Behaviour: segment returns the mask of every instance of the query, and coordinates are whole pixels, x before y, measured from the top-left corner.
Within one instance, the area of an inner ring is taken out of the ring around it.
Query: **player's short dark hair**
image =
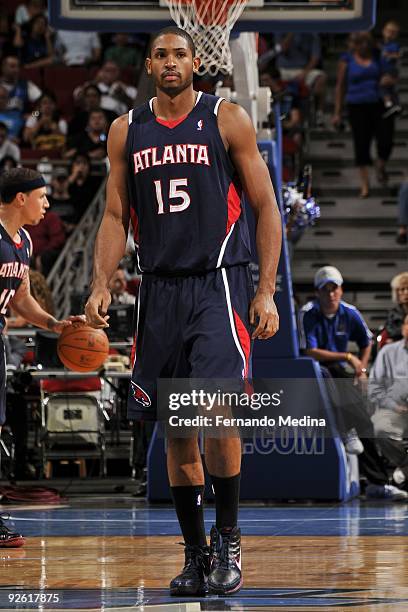
[[[148,56],[151,57],[151,54],[154,43],[158,37],[168,34],[172,34],[177,35],[182,37],[186,40],[194,58],[196,54],[196,50],[194,42],[192,38],[188,32],[176,26],[168,26],[153,34],[150,42],[148,52]]]
[[[0,176],[0,199],[2,203],[9,203],[13,201],[18,190],[18,186],[27,182],[42,178],[42,174],[34,169],[20,167],[18,168],[13,168],[4,172]],[[3,193],[5,189],[13,191],[13,187],[15,188],[14,195],[6,197]],[[29,191],[25,193],[31,193]]]

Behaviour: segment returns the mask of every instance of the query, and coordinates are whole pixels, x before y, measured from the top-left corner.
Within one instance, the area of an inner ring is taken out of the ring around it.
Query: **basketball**
[[[102,366],[109,353],[109,341],[107,336],[103,330],[95,329],[86,325],[79,325],[75,324],[65,328],[58,339],[57,352],[62,363],[69,369],[78,372],[84,372],[96,370]]]

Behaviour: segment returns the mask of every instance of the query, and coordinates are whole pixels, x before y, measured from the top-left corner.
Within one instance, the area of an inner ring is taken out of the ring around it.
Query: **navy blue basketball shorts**
[[[6,416],[6,367],[5,348],[3,339],[0,333],[0,427],[4,424]]]
[[[153,275],[144,275],[139,290],[136,316],[134,364],[128,399],[128,417],[132,420],[157,420],[157,380],[161,378],[228,379],[243,380],[251,376],[251,351],[252,347],[249,317],[249,307],[254,295],[253,283],[249,268],[245,264],[227,268],[222,268],[199,275],[184,277],[165,277]]]

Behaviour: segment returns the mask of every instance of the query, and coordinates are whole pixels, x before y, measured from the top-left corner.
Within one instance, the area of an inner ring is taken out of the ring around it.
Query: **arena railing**
[[[105,205],[105,191],[106,179],[104,178],[94,198],[76,228],[67,241],[56,261],[47,278],[47,282],[50,288],[54,302],[55,314],[56,318],[63,318],[71,314],[82,314],[80,313],[70,313],[72,293],[83,293],[88,289],[91,277],[93,253],[95,238],[102,218]]]

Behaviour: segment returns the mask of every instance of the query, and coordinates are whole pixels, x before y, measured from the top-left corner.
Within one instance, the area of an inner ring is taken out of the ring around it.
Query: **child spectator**
[[[386,23],[382,31],[383,39],[381,47],[382,56],[388,66],[389,72],[398,78],[398,61],[401,56],[401,49],[398,40],[400,29],[398,22],[391,20]],[[382,88],[383,98],[385,109],[384,118],[397,114],[402,113],[402,107],[399,105],[397,93],[393,86],[391,86]]]
[[[50,93],[44,93],[39,100],[37,108],[27,120],[24,130],[24,140],[28,143],[35,149],[45,150],[50,149],[62,149],[65,145],[65,141],[67,130],[67,122],[63,119],[59,118],[55,97]]]
[[[19,147],[8,138],[8,128],[6,124],[0,121],[0,166],[4,166],[3,165],[5,161],[10,158],[14,160],[16,164],[20,161],[21,155]]]

